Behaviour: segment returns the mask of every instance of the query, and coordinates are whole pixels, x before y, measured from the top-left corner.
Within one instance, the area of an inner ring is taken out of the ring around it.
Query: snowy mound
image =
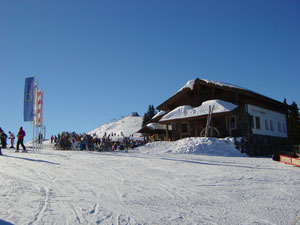
[[[172,153],[177,154],[179,153],[184,154],[191,154],[204,155],[215,156],[238,157],[243,157],[248,156],[239,152],[235,147],[234,142],[234,138],[226,138],[222,139],[212,138],[203,138],[197,137],[199,138],[187,138],[183,139],[173,142],[163,142],[165,141],[149,143],[144,146],[137,148],[140,152],[152,154]]]
[[[127,137],[131,136],[136,137],[140,137],[140,134],[136,133],[140,128],[141,128],[142,124],[143,117],[137,116],[128,116],[118,121],[106,124],[103,125],[89,132],[91,135],[95,134],[99,137],[101,137],[106,133],[107,135],[112,134],[112,133],[117,135],[118,136],[122,136],[122,134]]]

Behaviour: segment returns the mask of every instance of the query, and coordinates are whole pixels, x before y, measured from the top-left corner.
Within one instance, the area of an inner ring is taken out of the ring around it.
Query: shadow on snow
[[[0,219],[0,225],[14,225],[12,223],[5,221]]]
[[[39,162],[51,164],[57,165],[61,165],[59,163],[51,162],[52,161],[40,160],[32,159],[23,157],[19,157],[13,156],[4,155],[2,156],[12,158],[26,160],[28,161]],[[1,222],[0,220],[0,225],[2,225]]]
[[[125,154],[113,154],[116,153],[120,153],[118,152],[112,152],[108,153],[105,153],[101,155],[110,156],[115,156],[128,157],[146,159],[150,159],[148,158],[154,159],[158,159],[163,160],[176,162],[189,163],[201,165],[216,166],[233,167],[249,169],[256,169],[260,170],[263,169],[267,169],[276,170],[277,168],[258,167],[254,165],[255,166],[245,165],[241,165],[241,163],[229,162],[222,162],[209,160],[199,159],[192,159],[194,160],[188,159],[181,159],[169,157],[162,156],[154,157],[156,156],[149,157],[150,155],[145,156],[141,156]]]

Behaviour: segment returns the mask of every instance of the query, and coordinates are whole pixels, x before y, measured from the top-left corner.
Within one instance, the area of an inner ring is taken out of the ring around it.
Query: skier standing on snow
[[[4,131],[3,131],[1,127],[0,128],[0,138],[1,140],[2,148],[6,148],[7,143],[6,142],[7,136]]]
[[[14,148],[14,144],[15,136],[10,130],[9,133],[9,138],[11,142],[11,144],[10,148]]]
[[[38,143],[41,144],[42,144],[43,137],[42,133],[39,133],[38,138]]]
[[[24,137],[26,134],[22,127],[23,126],[21,126],[17,135],[18,139],[17,144],[17,148],[16,152],[19,152],[19,147],[20,143],[23,149],[23,152],[26,152],[26,147],[24,145],[23,140],[24,142]]]

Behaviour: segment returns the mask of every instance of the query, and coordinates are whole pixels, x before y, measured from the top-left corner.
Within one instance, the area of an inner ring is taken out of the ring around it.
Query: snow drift
[[[177,141],[171,142],[162,141],[149,143],[144,146],[139,147],[138,149],[140,152],[156,154],[166,153],[183,154],[191,154],[202,155],[215,156],[238,157],[245,157],[248,155],[240,153],[240,151],[236,149],[234,142],[234,138],[222,138],[224,139],[210,138],[196,137],[194,138],[185,138]]]

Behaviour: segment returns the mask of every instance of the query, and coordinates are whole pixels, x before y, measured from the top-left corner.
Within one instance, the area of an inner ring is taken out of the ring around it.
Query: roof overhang
[[[150,123],[148,124],[140,129],[140,130],[137,131],[137,133],[164,133],[166,131],[166,127],[168,127],[164,124],[158,123]],[[173,129],[172,128],[170,125],[168,128],[169,131]]]
[[[238,107],[238,106],[229,102],[224,101],[216,99],[215,100],[211,100],[204,102],[200,106],[196,107],[192,107],[188,105],[182,106],[180,106],[176,108],[167,114],[163,116],[159,122],[162,123],[167,123],[171,121],[180,121],[193,120],[207,117],[207,115],[211,113],[213,117],[214,116],[219,115],[224,115],[229,113]]]
[[[165,124],[169,124],[175,122],[182,122],[193,121],[198,120],[207,119],[207,116],[209,115],[200,115],[202,116],[198,116],[183,118],[173,119],[162,121],[160,121],[160,123]],[[224,117],[229,116],[233,114],[235,110],[234,110],[230,112],[216,113],[212,114],[212,118],[220,117]]]

